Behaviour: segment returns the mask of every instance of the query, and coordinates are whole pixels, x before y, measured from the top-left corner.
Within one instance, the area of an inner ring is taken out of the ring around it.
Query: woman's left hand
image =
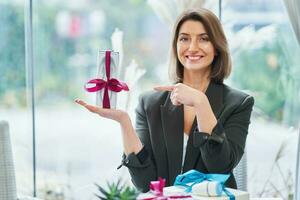
[[[155,90],[160,91],[171,91],[171,95],[170,97],[173,104],[174,105],[178,106],[182,104],[185,105],[194,107],[199,104],[201,103],[201,101],[205,96],[205,94],[204,93],[186,85],[182,83],[177,83],[177,84],[169,86],[158,86],[154,87]]]
[[[217,123],[217,120],[213,112],[208,99],[206,95],[202,92],[188,86],[182,83],[178,83],[178,84],[170,86],[160,86],[154,87],[155,90],[162,91],[171,91],[171,100],[174,105],[181,105],[181,104],[193,107],[195,108],[196,115],[197,119],[198,129],[200,132],[204,132],[208,134],[210,134]]]

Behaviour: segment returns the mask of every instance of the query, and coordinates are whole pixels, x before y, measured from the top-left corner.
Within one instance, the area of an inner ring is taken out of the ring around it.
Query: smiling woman
[[[171,58],[174,62],[170,68],[175,69],[175,84],[168,86],[156,86],[155,90],[142,95],[136,110],[136,128],[132,126],[129,116],[126,112],[113,109],[105,109],[88,104],[81,100],[75,101],[90,111],[120,123],[122,131],[124,152],[122,164],[128,168],[133,182],[137,188],[144,192],[149,190],[149,182],[160,177],[165,178],[167,186],[173,184],[176,176],[191,169],[195,169],[205,173],[229,173],[230,177],[225,185],[232,188],[237,188],[232,171],[239,162],[243,154],[249,126],[251,113],[254,102],[253,97],[229,87],[222,82],[228,76],[231,68],[226,39],[219,21],[213,13],[206,9],[185,11],[179,18],[174,28]]]
[[[206,59],[201,62],[210,67],[210,77],[216,82],[223,83],[224,78],[228,77],[231,71],[231,58],[230,58],[228,46],[226,38],[220,22],[216,16],[211,12],[207,12],[203,10],[198,10],[199,14],[188,11],[184,12],[178,19],[173,30],[172,47],[170,58],[170,75],[172,80],[176,82],[178,81],[182,81],[183,77],[183,65],[184,59],[188,54],[190,57],[196,53]]]
[[[213,45],[210,41],[202,22],[189,20],[184,23],[183,24],[180,29],[177,44],[177,52],[179,61],[187,68],[194,72],[199,71],[210,71],[210,64],[213,60],[216,53],[215,49]]]

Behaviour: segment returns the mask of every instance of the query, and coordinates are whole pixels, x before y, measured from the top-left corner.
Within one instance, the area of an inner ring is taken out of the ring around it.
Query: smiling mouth
[[[205,56],[197,55],[187,55],[189,56],[185,56],[188,60],[192,61],[196,61],[200,60]]]

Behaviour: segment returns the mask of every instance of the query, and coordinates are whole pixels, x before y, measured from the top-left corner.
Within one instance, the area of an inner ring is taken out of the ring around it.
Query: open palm
[[[84,107],[88,110],[93,113],[98,114],[102,117],[114,120],[118,122],[120,122],[125,119],[129,117],[129,115],[124,111],[116,109],[109,109],[101,108],[101,107],[89,104],[84,101],[80,99],[76,99],[75,102],[80,105]]]

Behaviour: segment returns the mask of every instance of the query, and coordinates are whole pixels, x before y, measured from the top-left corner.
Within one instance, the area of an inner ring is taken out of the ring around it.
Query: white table
[[[281,198],[250,198],[250,200],[284,200]]]

